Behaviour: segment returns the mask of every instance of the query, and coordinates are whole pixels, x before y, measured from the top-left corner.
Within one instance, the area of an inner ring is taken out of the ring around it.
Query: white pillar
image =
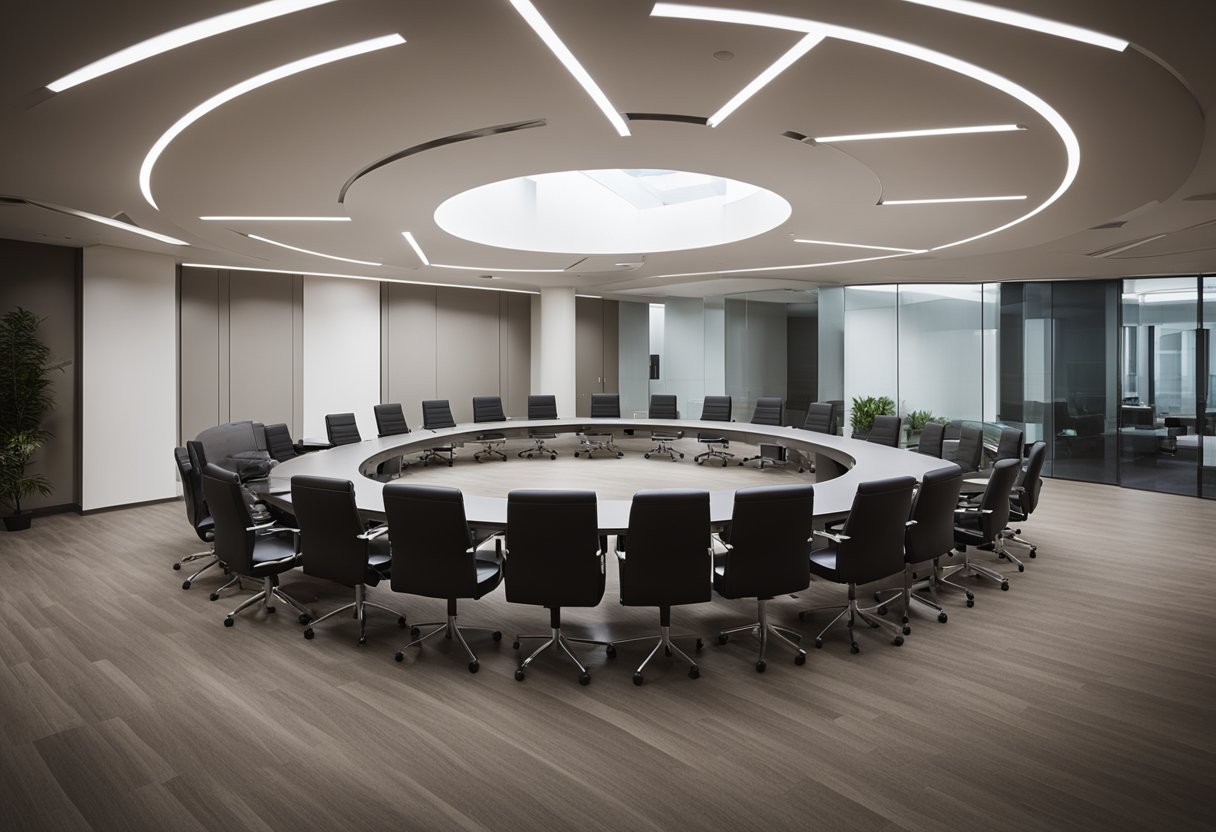
[[[533,366],[540,370],[533,374],[533,393],[550,394],[555,395],[559,418],[574,418],[576,406],[576,312],[575,289],[571,287],[541,288],[539,299],[539,339],[533,339]]]

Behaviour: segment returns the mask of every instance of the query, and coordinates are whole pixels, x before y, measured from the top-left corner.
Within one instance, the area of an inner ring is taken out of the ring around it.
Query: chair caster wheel
[[[699,651],[703,648],[703,641],[701,638],[697,638],[695,645],[695,649]]]
[[[579,456],[579,452],[576,452],[573,454],[575,458],[578,458]]]
[[[516,650],[520,650],[520,642],[516,639],[512,644],[512,648]]]
[[[410,633],[412,639],[417,639],[420,633],[420,629],[416,626],[413,626]]]
[[[648,460],[650,458],[650,454],[649,453],[645,453],[643,458]],[[637,678],[635,675],[635,679]]]
[[[944,612],[940,612],[937,619],[941,623],[945,624],[948,620],[948,615]]]
[[[209,596],[209,600],[213,602],[219,599],[220,595],[216,592],[212,592]]]
[[[632,677],[633,684],[636,686],[642,686],[644,682],[644,678],[643,674],[639,672],[635,672]]]
[[[229,616],[224,619],[224,627],[232,627],[235,623],[233,617]]]
[[[173,571],[180,571],[181,567],[181,563],[174,563],[172,567]]]
[[[755,663],[755,668],[758,673],[762,673],[765,672],[767,666],[765,660],[760,660]]]
[[[608,644],[606,647],[606,655],[610,658],[615,658],[617,655],[617,650],[613,644]]]
[[[700,677],[699,667],[694,666],[689,669],[688,674],[690,679],[696,679]]]
[[[616,458],[623,458],[623,452],[618,452],[616,456],[618,457]]]
[[[1008,591],[1009,587],[1009,586],[1008,582],[1003,582],[1000,587],[1002,591]]]
[[[1019,564],[1018,567],[1018,571],[1020,572],[1024,572],[1025,570],[1024,564]]]
[[[806,653],[803,651],[801,651],[795,656],[794,663],[799,666],[805,665],[806,661]]]
[[[306,625],[310,623],[311,617],[307,614],[300,614],[298,618],[300,625]]]
[[[974,594],[970,592],[966,592],[966,600],[971,601],[975,600],[974,599]]]
[[[893,642],[895,646],[902,646],[904,642],[904,638],[900,635],[896,635]]]
[[[1036,548],[1032,548],[1029,552],[1029,557],[1033,559],[1037,557],[1037,550]]]
[[[307,640],[312,640],[315,634],[313,629],[310,626],[303,631],[304,638]]]
[[[703,460],[696,460],[696,464],[701,465],[703,464]]]
[[[525,671],[522,669],[517,669],[514,673],[514,677],[516,681],[520,682],[524,681],[525,677]]]
[[[472,661],[467,665],[469,673],[477,673],[479,669],[479,661]]]
[[[879,615],[885,615],[887,611],[886,605],[881,605],[876,608]]]
[[[970,608],[974,606],[974,600],[972,599],[967,599],[966,604],[967,607]]]
[[[403,616],[399,616],[397,623],[400,628],[404,629],[407,625],[407,619]]]
[[[905,635],[910,635],[911,631],[910,627],[905,625],[902,629],[902,634]]]
[[[579,684],[582,686],[586,686],[591,682],[591,678],[589,673],[583,672],[578,678]]]
[[[493,641],[497,642],[501,641],[502,637],[501,631],[493,631],[491,635]]]
[[[271,606],[267,606],[266,609],[267,614],[275,614],[277,611],[276,607]]]
[[[721,468],[722,466],[723,468],[727,466],[727,461],[725,460],[723,460],[721,464]]]
[[[552,460],[556,460],[557,456],[558,455],[554,454],[550,456],[551,461]]]
[[[358,646],[362,646],[366,644],[367,640],[366,636],[360,636],[357,642]]]
[[[724,633],[720,633],[717,638],[719,644],[722,645],[726,644],[729,640],[729,636]]]
[[[856,642],[852,642],[850,647],[850,651],[852,654],[856,654],[860,652],[860,647]]]
[[[191,581],[188,580],[183,582],[181,586],[182,590],[189,590],[191,587]]]
[[[821,649],[823,646],[823,641],[821,637],[816,637],[814,645],[817,649]]]
[[[903,625],[907,625],[911,622],[906,614],[901,617],[901,624]]]

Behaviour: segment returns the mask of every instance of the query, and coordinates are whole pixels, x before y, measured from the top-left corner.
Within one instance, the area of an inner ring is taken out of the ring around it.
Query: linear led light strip
[[[55,92],[60,92],[119,69],[200,40],[270,19],[334,1],[330,0],[271,0],[245,8],[233,11],[177,28],[132,45],[80,68],[48,84],[47,88]]]
[[[253,234],[246,234],[248,238],[279,247],[290,250],[310,255],[338,261],[362,265],[377,266],[383,265],[383,263],[349,258],[327,254],[294,246],[257,235]]]
[[[535,7],[530,0],[509,0],[511,4],[581,86],[588,95],[608,119],[621,137],[627,137],[631,135],[628,125],[598,85],[573,54],[565,45]]]
[[[0,202],[7,202],[21,204],[25,204],[58,213],[88,220],[124,231],[147,237],[168,244],[178,246],[189,246],[185,241],[111,218],[64,206],[18,197],[6,197],[0,196]]]
[[[923,253],[923,250],[916,252],[904,252],[879,256],[836,261],[791,265],[747,268],[655,275],[650,279],[737,274],[803,269],[808,269],[868,262],[904,257],[911,253]]]
[[[816,137],[812,140],[817,143],[837,143],[859,141],[925,137],[1003,132],[1022,131],[1026,129],[1024,126],[1015,124],[1000,124],[996,125],[983,125],[964,127],[926,129],[868,133]]]
[[[431,282],[402,279],[393,277],[343,274],[267,268],[198,263],[182,263],[182,267],[203,268],[241,271],[274,273],[292,275],[342,278],[389,283],[404,283],[404,284],[503,292],[537,295],[538,291],[530,290]]]
[[[969,237],[937,246],[929,250],[935,251],[965,244],[1004,231],[1037,215],[1059,199],[1068,189],[1076,178],[1080,163],[1080,145],[1075,133],[1062,115],[1041,98],[1018,84],[995,73],[949,55],[907,42],[861,30],[794,17],[741,10],[658,2],[652,11],[652,16],[752,25],[806,33],[815,33],[881,49],[935,65],[970,78],[1011,96],[1037,113],[1057,132],[1067,153],[1065,173],[1054,192],[1030,211],[1000,226]]]
[[[734,111],[824,39],[822,34],[812,33],[805,36],[789,50],[732,98],[718,111],[707,119],[707,125],[712,128],[719,126]]]
[[[402,236],[414,251],[423,265],[431,267],[457,270],[476,271],[484,274],[497,272],[506,273],[563,273],[567,269],[534,269],[504,268],[473,266],[467,266],[432,263],[427,256],[411,232],[405,231]]]
[[[895,252],[912,254],[913,253],[925,253],[927,249],[914,249],[890,247],[872,245],[800,239],[795,238],[794,242],[798,243],[850,248]]]
[[[1028,199],[1026,195],[994,195],[990,196],[972,196],[937,198],[925,198],[894,200],[880,200],[877,205],[886,206],[932,204],[965,203],[1007,201],[1015,201]]]
[[[248,215],[244,216],[238,215],[210,215],[198,217],[204,221],[226,221],[231,222],[242,221],[252,221],[256,222],[265,221],[316,222],[350,222],[351,218],[347,216],[258,216]]]
[[[359,42],[303,58],[264,72],[239,83],[215,95],[198,105],[182,117],[158,138],[146,155],[140,169],[139,180],[141,192],[148,203],[159,210],[151,192],[151,175],[156,162],[170,143],[188,127],[208,113],[222,105],[246,93],[286,77],[323,65],[388,47],[405,43],[405,39],[397,33]]]
[[[1121,52],[1129,45],[1128,41],[1080,27],[971,0],[906,0],[917,4],[955,13],[1040,32]]]

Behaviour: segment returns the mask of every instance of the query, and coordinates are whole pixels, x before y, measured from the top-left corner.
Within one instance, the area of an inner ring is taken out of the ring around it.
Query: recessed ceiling
[[[161,35],[254,5],[236,0],[170,4],[139,0],[92,4],[54,1],[7,10],[6,72],[0,75],[1,158],[0,236],[48,242],[105,243],[172,254],[178,261],[472,285],[494,272],[505,289],[571,285],[606,296],[710,294],[797,285],[1113,276],[1216,271],[1216,201],[1186,197],[1216,192],[1216,130],[1203,118],[1216,104],[1210,48],[1216,4],[1195,0],[1161,8],[1131,0],[1063,4],[1010,0],[1000,6],[1131,41],[1122,51],[902,0],[867,2],[724,2],[694,7],[625,0],[452,0],[428,4],[351,0],[315,4],[196,40],[53,94],[45,86],[105,56]],[[544,187],[548,174],[606,172],[583,180],[616,200],[632,238],[583,199],[561,212],[567,236],[529,235],[525,214],[467,209],[475,229],[452,218],[469,195]],[[664,212],[722,211],[706,181],[673,184],[671,194],[709,194],[711,201],[666,201],[637,171],[693,171],[753,186],[784,204],[783,214],[748,211],[733,233],[706,219],[690,234],[661,245]],[[622,119],[617,125],[536,26],[515,7],[531,6]],[[122,219],[191,245],[182,249],[88,217]],[[1021,196],[973,203],[921,201]],[[406,230],[425,253],[425,262],[402,236]]]

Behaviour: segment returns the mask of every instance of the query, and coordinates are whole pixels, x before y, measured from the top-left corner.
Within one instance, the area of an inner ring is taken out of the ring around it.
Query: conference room
[[[408,5],[382,0],[216,0],[180,5],[125,1],[11,9],[0,81],[0,450],[0,666],[0,805],[6,828],[806,828],[1199,828],[1212,761],[1213,651],[1201,637],[1207,562],[1215,525],[1216,141],[1211,4],[1072,3],[873,0],[864,3],[470,0]]]

